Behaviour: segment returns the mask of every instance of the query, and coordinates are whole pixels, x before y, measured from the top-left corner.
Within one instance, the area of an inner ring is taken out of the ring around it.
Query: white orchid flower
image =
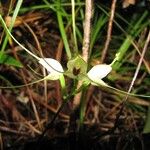
[[[98,64],[100,65],[96,65],[93,67],[92,68],[87,74],[88,78],[91,80],[91,84],[94,85],[98,86],[99,84],[102,85],[107,86],[107,85],[102,79],[108,75],[111,71],[112,69],[111,65],[103,64]]]
[[[47,79],[52,80],[56,80],[60,79],[60,78],[63,74],[64,71],[62,66],[57,60],[50,58],[39,58],[39,63],[47,70],[49,74],[46,78]]]

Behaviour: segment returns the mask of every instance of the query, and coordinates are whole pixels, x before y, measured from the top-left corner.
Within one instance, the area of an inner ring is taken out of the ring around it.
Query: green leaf
[[[21,67],[20,68],[24,66],[17,60],[11,56],[8,55],[3,53],[0,58],[0,64],[5,64],[17,67]]]
[[[81,79],[86,77],[87,68],[87,64],[82,58],[79,54],[78,56],[77,56],[74,58],[68,61],[67,66],[68,69],[65,73],[65,75],[69,76],[71,78],[76,78]]]

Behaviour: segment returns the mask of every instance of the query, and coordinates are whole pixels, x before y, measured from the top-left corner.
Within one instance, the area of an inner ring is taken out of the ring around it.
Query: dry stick
[[[125,30],[114,20],[113,21],[125,35],[128,39],[129,38],[132,44],[137,51],[140,56],[141,56],[141,53],[138,47],[131,37],[125,32],[127,31],[123,31]],[[150,75],[150,68],[148,63],[143,57],[143,61],[148,72]]]
[[[27,28],[33,36],[34,39],[37,45],[37,49],[39,50],[40,54],[42,57],[43,58],[44,58],[41,46],[37,37],[31,28],[27,23],[22,20],[23,23]],[[48,81],[44,80],[44,93],[45,101],[47,104],[47,82]],[[41,126],[39,126],[41,130],[42,128],[42,126],[40,122],[39,116],[37,110],[36,113],[38,116],[35,118],[38,118],[38,124]],[[48,116],[47,109],[46,110],[46,122],[48,120]],[[46,76],[46,71],[43,67],[43,75]]]
[[[135,72],[134,75],[134,76],[129,87],[127,94],[123,101],[122,101],[120,110],[116,117],[115,121],[114,126],[111,130],[109,130],[106,132],[102,134],[97,135],[95,138],[95,139],[99,139],[99,137],[102,137],[108,134],[112,134],[115,130],[117,127],[119,120],[124,108],[127,101],[130,93],[134,84],[140,69],[142,62],[144,58],[144,56],[146,52],[148,45],[150,41],[150,31],[149,31],[144,47],[141,55],[140,55],[141,57]]]
[[[90,39],[91,27],[92,10],[92,2],[94,1],[90,0],[86,0],[85,5],[86,9],[85,7],[85,15],[84,28],[84,32],[83,43],[82,52],[82,56],[85,62],[88,62],[89,52]],[[73,106],[75,109],[78,105],[79,106],[81,98],[82,92],[79,93],[74,97]],[[82,81],[79,81],[77,86],[77,90],[82,84]]]
[[[124,108],[127,101],[130,93],[132,89],[138,74],[143,60],[144,58],[144,56],[146,52],[148,45],[150,41],[150,31],[149,31],[145,44],[142,52],[140,60],[137,67],[134,75],[128,90],[127,94],[125,98],[121,104],[121,108],[117,116],[116,115],[116,119],[113,130],[115,130],[117,126],[119,120]]]
[[[31,100],[32,105],[35,115],[37,121],[40,129],[42,129],[42,124],[41,126],[39,115],[37,111],[36,107],[33,100],[32,96],[31,96],[29,87],[27,85],[27,90],[29,94],[29,96]],[[37,38],[33,31],[27,23],[22,20],[23,24],[26,26],[33,36],[37,45],[38,49],[39,50],[41,55],[43,56],[41,47]],[[23,76],[23,78],[26,84],[26,80],[24,76],[22,70],[21,73]],[[43,74],[45,75],[45,71]]]
[[[64,46],[63,45],[63,41],[61,38],[56,49],[56,57],[55,55],[56,61],[57,59],[60,63],[61,62],[62,56],[62,51]],[[56,97],[58,104],[58,106],[60,106],[62,101],[62,96],[61,89],[59,81],[57,81],[56,84],[56,95],[57,99]]]
[[[66,101],[63,101],[61,105],[58,109],[56,113],[53,117],[52,119],[47,125],[42,133],[39,137],[37,141],[37,145],[38,143],[39,145],[42,140],[47,131],[54,126],[54,122],[58,116],[59,114],[62,110],[66,104]],[[38,144],[37,147],[39,146]]]
[[[30,100],[32,106],[35,116],[36,119],[39,127],[41,130],[41,125],[38,113],[35,105],[31,94],[30,91],[30,89],[27,85],[26,87]],[[27,83],[23,70],[20,70],[21,75],[25,84],[27,84]],[[16,59],[20,61],[20,60],[15,50],[13,50],[14,55]],[[14,49],[14,47],[13,43],[11,43],[12,49]]]
[[[113,0],[112,2],[111,9],[111,13],[108,25],[107,38],[105,43],[104,48],[102,51],[101,60],[101,62],[104,62],[105,57],[106,59],[106,55],[109,45],[109,44],[111,40],[112,29],[114,16],[115,13],[116,3],[117,0]]]
[[[7,133],[7,135],[9,134],[13,134],[17,135],[15,134],[22,136],[29,136],[29,133],[24,131],[25,132],[20,131],[16,129],[16,130],[8,128],[9,127],[4,126],[0,126],[0,131],[3,132]]]
[[[37,37],[31,28],[27,23],[23,21],[23,23],[28,29],[33,36],[35,41],[37,45],[37,49],[38,49],[42,58],[44,58],[43,52],[39,41]],[[47,80],[42,81],[44,82],[44,94],[45,102],[48,103],[47,92]],[[47,69],[43,68],[43,76],[46,76],[46,70]],[[45,112],[46,110],[46,121],[48,121],[48,113],[46,108]]]
[[[37,100],[39,99],[42,99],[42,97],[40,96],[32,90],[32,94],[34,101],[35,101],[41,106],[42,106],[50,111],[54,114],[56,114],[58,109],[53,107],[53,106],[48,105],[42,101]],[[69,120],[69,116],[63,113],[59,113],[59,116],[65,120]]]

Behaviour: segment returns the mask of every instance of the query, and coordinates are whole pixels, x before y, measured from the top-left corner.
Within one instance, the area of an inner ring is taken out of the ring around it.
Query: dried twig
[[[85,15],[84,30],[83,46],[82,49],[82,56],[86,63],[87,61],[88,63],[89,51],[90,40],[91,26],[92,11],[92,0],[86,0],[86,6]]]
[[[26,87],[30,100],[32,106],[35,116],[36,119],[40,130],[41,128],[42,130],[42,124],[41,124],[39,115],[35,104],[33,100],[32,96],[30,92],[30,89],[27,85]],[[40,49],[40,53],[42,51],[41,48],[41,47],[37,38],[33,31],[27,23],[23,22],[24,24],[29,30],[33,36],[36,42],[38,47]],[[21,70],[20,72],[23,79],[25,83],[27,83],[26,80],[25,76],[23,71]],[[15,50],[13,51],[14,53],[14,55],[18,61],[19,59],[19,58]],[[12,49],[14,47],[12,43]]]
[[[121,108],[116,118],[116,119],[114,126],[114,130],[116,128],[119,120],[124,108],[129,96],[129,92],[130,93],[132,89],[134,84],[139,72],[141,66],[146,52],[148,46],[150,42],[150,31],[149,31],[145,44],[142,52],[141,57],[140,59],[137,67],[132,80],[128,90],[127,94],[125,98],[121,104]]]
[[[91,27],[92,10],[92,0],[86,0],[85,5],[86,9],[85,10],[85,15],[84,30],[84,34],[83,43],[82,52],[82,56],[85,62],[88,62],[89,52],[90,39]],[[79,106],[82,93],[83,92],[81,92],[77,94],[74,98],[73,105],[75,109],[78,105]],[[79,81],[77,87],[78,88],[82,85],[82,81]]]
[[[116,3],[117,0],[113,0],[112,2],[111,9],[111,13],[108,25],[107,38],[105,43],[104,48],[102,51],[101,60],[101,62],[104,62],[105,57],[106,59],[106,55],[109,45],[109,44],[111,40],[112,29],[114,16],[115,13]]]

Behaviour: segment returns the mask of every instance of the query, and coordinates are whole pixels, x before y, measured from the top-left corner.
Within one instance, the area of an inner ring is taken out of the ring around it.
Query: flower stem
[[[66,93],[67,95],[66,89],[66,85],[64,75],[62,74],[59,79],[62,91],[62,94],[65,101],[67,96]]]
[[[0,21],[2,24],[4,28],[7,32],[7,36],[9,33],[9,37],[10,35],[12,39],[23,49],[29,54],[35,58],[35,59],[40,60],[40,58],[34,54],[26,48],[20,43],[16,40],[7,27],[1,15],[0,16]]]

